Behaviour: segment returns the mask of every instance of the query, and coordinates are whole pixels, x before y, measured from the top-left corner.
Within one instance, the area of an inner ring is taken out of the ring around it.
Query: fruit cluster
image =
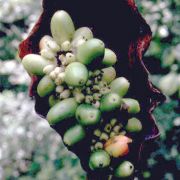
[[[129,146],[134,140],[133,135],[142,132],[142,122],[135,116],[141,111],[139,102],[135,99],[126,96],[130,87],[130,82],[124,77],[118,77],[114,66],[117,61],[117,56],[113,51],[105,47],[104,42],[99,39],[93,37],[93,34],[90,28],[84,27],[75,30],[74,24],[70,16],[67,12],[60,10],[55,13],[51,20],[51,31],[52,37],[48,35],[42,37],[39,43],[40,54],[29,54],[24,57],[22,61],[24,67],[31,76],[36,76],[40,79],[37,88],[37,93],[40,98],[49,98],[49,110],[47,114],[47,119],[50,125],[54,125],[58,124],[60,127],[62,122],[66,122],[69,118],[73,118],[74,123],[67,129],[63,135],[63,142],[69,147],[73,147],[86,138],[86,134],[89,129],[93,129],[92,134],[92,141],[89,150],[91,154],[89,158],[89,168],[93,171],[111,167],[112,159],[117,158],[121,158],[125,156],[129,153]],[[134,171],[134,165],[126,160],[122,160],[119,165],[115,167],[114,175],[119,178],[124,177],[130,177]],[[126,111],[128,119],[122,119],[114,115],[116,111],[121,112]]]

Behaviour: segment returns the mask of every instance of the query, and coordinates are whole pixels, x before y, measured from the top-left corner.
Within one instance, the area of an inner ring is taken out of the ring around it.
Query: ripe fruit
[[[131,143],[132,143],[132,139],[129,138],[123,135],[118,135],[120,136],[115,136],[110,139],[105,143],[104,148],[108,153],[109,154],[114,157],[116,158],[121,157],[127,155],[129,151],[129,147],[128,144]]]

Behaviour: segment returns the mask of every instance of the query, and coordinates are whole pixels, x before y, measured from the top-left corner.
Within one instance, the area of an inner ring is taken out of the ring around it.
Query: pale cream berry
[[[54,70],[54,65],[48,65],[44,67],[43,72],[48,75],[49,74]]]
[[[67,53],[66,56],[67,63],[69,64],[73,62],[75,62],[76,59],[74,54],[70,53]]]
[[[64,89],[64,87],[62,86],[57,86],[56,89],[57,94],[58,93],[62,93]]]
[[[61,93],[59,97],[61,98],[59,99],[65,99],[69,98],[71,94],[70,90],[66,89],[68,90],[65,90]]]
[[[62,81],[60,79],[56,78],[55,80],[55,84],[58,86],[62,84]]]
[[[68,41],[66,41],[62,43],[61,46],[61,50],[66,52],[70,50],[71,47],[71,43]]]
[[[78,40],[78,41],[76,45],[76,47],[77,47],[85,43],[87,41],[85,39],[82,39]]]
[[[41,56],[45,58],[50,60],[54,60],[55,58],[55,54],[49,49],[42,49],[40,52]]]
[[[52,80],[55,80],[56,78],[57,77],[55,72],[53,70],[49,75]]]
[[[54,70],[54,71],[57,75],[62,72],[63,72],[63,68],[59,67],[56,67]]]
[[[60,51],[60,46],[54,41],[49,41],[48,40],[47,45],[53,52],[57,52]]]
[[[65,73],[63,72],[61,73],[59,73],[57,77],[58,79],[62,79],[60,80],[64,82],[65,77]]]

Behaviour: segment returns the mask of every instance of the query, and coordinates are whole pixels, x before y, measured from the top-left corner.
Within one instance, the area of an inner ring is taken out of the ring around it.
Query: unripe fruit
[[[117,78],[113,81],[112,81],[110,85],[111,89],[111,91],[117,93],[119,95],[121,96],[119,97],[124,97],[127,93],[130,86],[130,84],[128,80],[127,79],[123,77],[118,77],[120,78]]]
[[[131,118],[130,120],[129,118],[127,125],[126,124],[126,129],[128,132],[132,132],[132,133],[136,132],[140,132],[142,129],[142,123],[140,122],[141,121],[136,118]]]
[[[76,111],[76,118],[80,124],[86,126],[93,125],[97,124],[100,120],[101,118],[101,114],[100,110],[88,104],[82,104],[79,106],[78,107]]]
[[[84,39],[88,40],[93,38],[93,34],[90,28],[86,27],[80,27],[82,28],[78,28],[75,32],[73,38],[73,40],[80,39]]]
[[[51,20],[51,32],[54,39],[58,44],[59,45],[61,46],[62,43],[66,41],[71,41],[72,38],[75,31],[75,28],[72,20],[69,14],[66,12],[62,10],[58,11],[53,15],[53,16]]]
[[[84,101],[85,97],[83,93],[76,93],[75,92],[74,97],[77,103],[82,103]]]
[[[47,76],[47,75],[43,77],[40,81],[37,87],[37,92],[40,97],[44,97],[48,95],[55,89],[55,85],[54,83],[49,76]]]
[[[53,39],[52,41],[48,41],[47,44],[48,48],[52,51],[56,53],[59,51],[60,51],[60,47]]]
[[[115,171],[115,176],[119,178],[126,178],[130,177],[133,173],[134,171],[134,167],[132,163],[128,161],[125,161],[123,162],[119,165]]]
[[[49,103],[49,106],[52,107],[60,101],[61,100],[57,99],[54,95],[50,95],[52,96],[49,96],[49,101],[48,99]]]
[[[63,42],[61,46],[61,50],[67,52],[65,51],[69,51],[71,47],[71,43],[68,41],[64,41],[66,42]]]
[[[89,166],[92,170],[101,169],[108,167],[110,164],[110,157],[107,152],[106,152],[103,150],[98,150],[94,152],[93,152],[90,157],[89,162]]]
[[[69,64],[65,70],[65,82],[70,86],[81,86],[85,85],[88,79],[88,71],[85,65],[82,64],[78,62],[74,62],[70,64]]]
[[[53,52],[49,49],[42,49],[40,53],[43,58],[53,61],[55,58],[55,56],[54,52]]]
[[[115,53],[111,50],[107,48],[105,50],[105,54],[103,60],[102,59],[102,64],[106,66],[113,66],[117,61],[117,57]]]
[[[50,109],[47,115],[47,119],[50,125],[53,125],[68,118],[74,117],[75,115],[76,110],[78,105],[75,100],[74,98],[68,98],[70,99],[66,99],[62,101],[61,101],[54,106]]]
[[[64,143],[69,146],[72,146],[79,142],[85,138],[85,132],[84,128],[80,125],[76,125],[72,127],[65,132],[63,139]]]
[[[53,38],[51,36],[47,35],[46,35],[42,37],[39,43],[39,48],[40,50],[45,49],[49,48],[48,47],[48,42],[53,40]]]
[[[103,112],[113,111],[114,110],[118,108],[120,108],[121,104],[121,100],[120,96],[115,93],[110,93],[108,94],[103,96],[101,100],[100,110]]]
[[[43,68],[43,72],[48,75],[49,74],[54,70],[54,65],[48,65]]]
[[[39,55],[33,54],[29,54],[27,55],[22,59],[22,63],[27,72],[31,75],[36,75],[41,76],[45,74],[43,71],[44,67],[53,63],[45,59]]]
[[[123,98],[122,100],[123,102],[123,106],[126,110],[127,108],[128,113],[133,114],[139,113],[140,111],[140,106],[138,101],[134,99],[127,98]]]
[[[39,44],[39,48],[40,50],[45,49],[49,49],[54,52],[56,52],[60,51],[60,46],[55,42],[51,36],[46,35],[42,37]]]
[[[121,157],[127,155],[129,151],[129,147],[128,144],[131,143],[132,143],[132,139],[129,138],[123,135],[118,135],[120,136],[115,136],[110,139],[105,143],[104,148],[110,155],[116,158]]]
[[[72,92],[68,89],[65,90],[61,93],[60,94],[59,98],[60,96],[60,99],[66,99],[70,97],[71,93]]]
[[[75,55],[71,53],[67,53],[66,56],[67,63],[69,64],[76,61],[76,59]]]
[[[106,82],[107,82],[107,84],[111,83],[116,77],[116,72],[114,68],[113,67],[110,67],[102,69],[103,73],[102,80]]]
[[[94,39],[91,39],[87,41],[81,45],[77,48],[77,60],[82,63],[86,65],[89,65],[90,64],[99,57],[103,56],[104,54],[105,46],[104,44],[101,40],[93,38]]]
[[[90,28],[86,27],[82,27],[78,29],[77,29],[74,34],[72,44],[72,46],[76,48],[81,44],[82,44],[88,40],[93,38],[93,34]]]

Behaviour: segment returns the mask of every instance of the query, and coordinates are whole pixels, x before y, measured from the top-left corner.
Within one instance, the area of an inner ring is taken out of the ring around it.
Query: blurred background
[[[33,0],[0,0],[0,180],[50,180],[54,179],[67,180],[85,180],[85,172],[81,169],[79,161],[77,157],[71,153],[64,147],[60,138],[49,126],[47,122],[36,115],[33,109],[35,104],[28,96],[28,86],[31,80],[23,69],[17,54],[18,45],[28,34],[41,12],[41,1]],[[179,151],[180,133],[180,119],[179,115],[180,111],[180,21],[180,0],[136,0],[138,7],[145,18],[150,25],[153,32],[153,40],[149,49],[144,58],[145,63],[151,73],[150,77],[155,85],[161,89],[167,97],[166,103],[160,106],[155,110],[154,115],[157,120],[158,126],[161,132],[161,137],[153,145],[148,148],[149,152],[143,166],[143,179],[164,180],[171,180],[180,179],[180,155]]]

